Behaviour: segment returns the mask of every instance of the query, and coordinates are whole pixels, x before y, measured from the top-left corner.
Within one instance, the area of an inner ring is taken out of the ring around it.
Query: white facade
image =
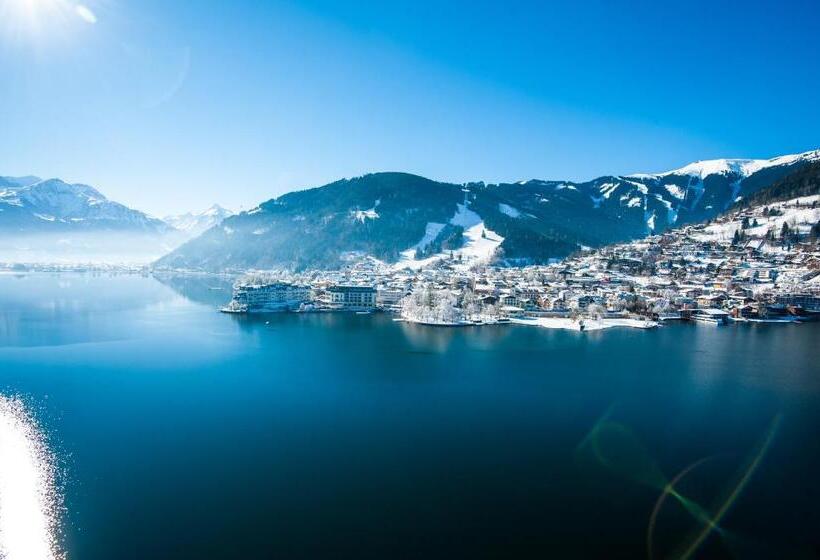
[[[331,304],[347,308],[361,308],[363,309],[375,307],[377,293],[375,288],[368,286],[333,286],[328,291],[331,297]]]
[[[310,289],[305,286],[280,282],[266,285],[238,285],[234,287],[233,298],[226,310],[237,312],[251,312],[284,311],[295,309],[310,300]]]

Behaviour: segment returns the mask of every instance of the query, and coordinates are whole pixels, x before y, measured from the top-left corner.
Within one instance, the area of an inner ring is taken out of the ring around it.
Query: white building
[[[282,282],[268,284],[238,284],[234,286],[232,301],[223,311],[236,313],[251,312],[270,312],[296,310],[301,304],[306,303],[310,300],[310,287]]]
[[[367,309],[375,307],[377,292],[375,288],[370,286],[337,285],[329,288],[328,291],[331,296],[331,305],[338,306],[343,308],[358,309]]]

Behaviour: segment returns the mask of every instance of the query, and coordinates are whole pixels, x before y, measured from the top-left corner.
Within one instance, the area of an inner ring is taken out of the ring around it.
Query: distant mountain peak
[[[729,158],[697,161],[675,170],[654,174],[636,174],[631,177],[644,177],[648,176],[663,177],[673,175],[687,175],[703,179],[711,175],[728,175],[732,174],[745,178],[766,168],[820,160],[820,150],[811,150],[811,151],[795,154],[780,156],[769,159],[755,159]]]
[[[15,183],[0,190],[0,230],[15,232],[40,232],[102,229],[162,233],[168,229],[164,223],[145,214],[108,199],[99,191],[90,185],[69,183],[58,178],[42,180],[34,176],[9,181],[7,177],[4,184]]]
[[[91,204],[96,204],[109,201],[106,197],[96,189],[88,185],[82,184],[71,184],[57,178],[43,180],[27,186],[23,187],[18,191],[21,197],[25,197],[31,200],[36,200],[41,203],[58,204],[61,202],[57,197],[74,197],[82,199]]]
[[[215,203],[203,211],[195,212],[188,212],[183,214],[166,216],[163,221],[175,229],[185,234],[187,238],[195,237],[212,227],[219,224],[226,218],[233,215],[233,212]]]

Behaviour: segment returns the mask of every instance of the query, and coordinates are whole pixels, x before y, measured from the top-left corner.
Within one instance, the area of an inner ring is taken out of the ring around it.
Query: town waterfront
[[[446,329],[396,322],[387,314],[358,315],[351,313],[228,315],[216,311],[230,299],[230,281],[213,277],[156,278],[138,274],[0,274],[0,394],[21,397],[41,427],[56,458],[64,503],[62,543],[70,559],[208,558],[481,558],[664,557],[671,554],[717,557],[810,557],[818,551],[820,426],[820,324],[734,325],[672,324],[650,330],[619,328],[584,333],[509,325]],[[665,484],[676,479],[676,491],[686,499],[662,498]],[[703,534],[709,519],[717,520],[721,533]]]

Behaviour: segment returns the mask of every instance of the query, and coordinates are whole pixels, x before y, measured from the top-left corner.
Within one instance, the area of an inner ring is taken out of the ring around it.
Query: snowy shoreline
[[[534,326],[543,328],[579,331],[595,331],[618,327],[645,329],[650,329],[658,327],[659,323],[654,321],[624,318],[584,319],[580,322],[569,318],[549,317],[529,318],[524,319],[514,318],[504,321],[472,322],[468,321],[454,322],[435,322],[415,320],[403,317],[394,319],[396,321],[425,326],[444,327],[463,327],[493,325],[511,325]]]
[[[542,327],[540,328],[559,329],[581,331],[594,331],[607,329],[617,327],[625,327],[643,329],[657,328],[660,324],[654,321],[625,318],[584,319],[580,322],[569,318],[547,317],[540,317],[538,318],[516,319],[510,319],[511,324]]]

